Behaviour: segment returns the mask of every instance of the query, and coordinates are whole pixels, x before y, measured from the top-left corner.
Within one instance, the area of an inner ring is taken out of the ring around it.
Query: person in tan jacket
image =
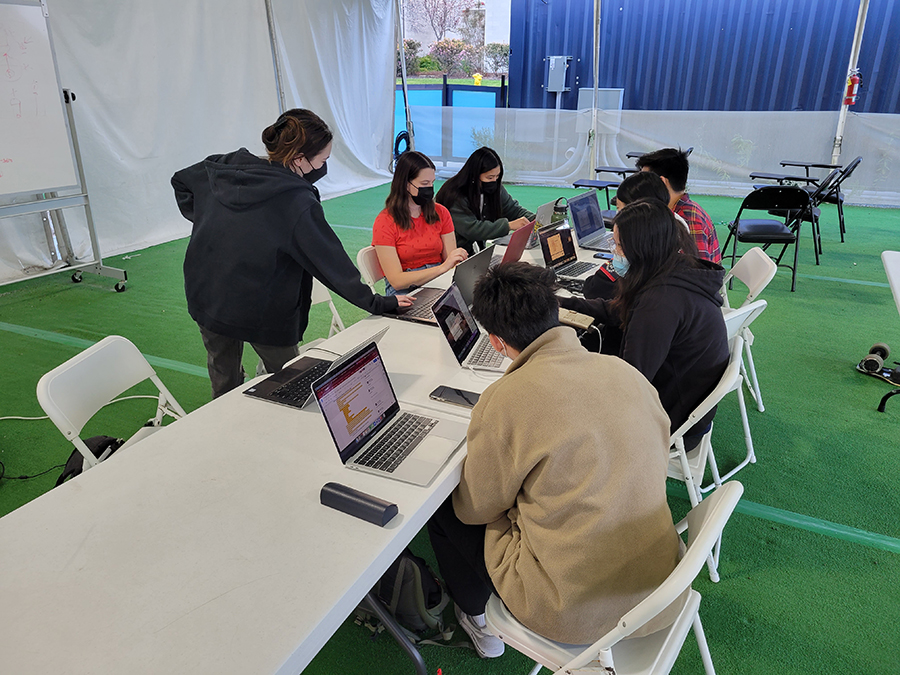
[[[456,605],[457,617],[483,658],[501,655],[504,644],[485,630],[483,613],[491,592],[496,592],[516,618],[530,629],[552,640],[576,644],[592,643],[613,627],[619,618],[650,594],[674,569],[680,556],[680,543],[666,499],[665,488],[669,446],[669,420],[653,387],[637,370],[619,358],[585,351],[572,328],[560,326],[552,272],[526,263],[513,263],[492,268],[475,286],[473,313],[488,333],[494,348],[514,360],[504,375],[485,390],[473,410],[467,438],[467,453],[459,486],[429,521],[429,533],[441,573]],[[642,636],[672,623],[681,603],[676,604],[642,630]]]

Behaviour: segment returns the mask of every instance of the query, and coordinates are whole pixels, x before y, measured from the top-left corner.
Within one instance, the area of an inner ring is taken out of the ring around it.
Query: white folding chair
[[[723,286],[724,306],[722,312],[727,316],[732,310],[729,303],[726,290],[735,277],[748,287],[748,294],[741,306],[745,306],[754,301],[775,275],[778,266],[760,247],[755,247],[748,250],[735,265],[733,269],[726,275]],[[765,410],[762,400],[757,376],[751,350],[754,339],[753,333],[748,328],[743,331],[744,345],[748,365],[743,370],[748,388],[761,413]],[[750,378],[746,377],[749,371]]]
[[[44,375],[37,384],[37,397],[40,405],[60,431],[83,454],[85,471],[107,457],[96,458],[80,437],[84,425],[104,406],[135,385],[149,379],[159,391],[155,416],[122,446],[124,448],[160,428],[165,414],[177,419],[186,414],[156,374],[154,370],[133,343],[121,336],[108,336]]]
[[[339,332],[343,331],[345,327],[339,314],[338,313],[328,288],[314,277],[313,282],[311,304],[314,305],[321,303],[327,303],[330,309],[332,316],[328,337],[331,337]]]
[[[486,627],[506,644],[536,661],[536,667],[530,672],[535,675],[543,665],[558,675],[594,672],[621,675],[661,675],[670,672],[692,627],[707,675],[714,675],[714,668],[699,615],[700,594],[690,587],[722,533],[743,492],[743,487],[739,482],[733,481],[718,489],[705,500],[694,507],[676,527],[680,533],[688,532],[687,551],[672,573],[647,597],[619,620],[617,626],[591,645],[572,645],[554,642],[531,631],[516,620],[496,594],[489,599],[486,610]],[[643,637],[626,639],[678,599],[686,589],[690,589],[685,603],[672,625]]]
[[[733,390],[737,393],[746,442],[752,457],[752,442],[743,394],[741,387],[742,377],[740,372],[741,360],[742,338],[737,334],[730,342],[731,357],[725,371],[716,387],[692,412],[688,418],[671,436],[671,447],[667,476],[685,483],[691,505],[696,506],[702,499],[703,493],[722,485],[712,448],[711,439],[713,424],[703,436],[698,446],[689,451],[685,450],[684,435]],[[714,583],[720,579],[717,571],[720,547],[720,541],[711,552],[709,560],[709,570],[710,578]],[[713,481],[709,486],[701,487],[707,463],[709,463]]]
[[[363,281],[367,284],[374,290],[375,284],[385,276],[377,256],[374,246],[368,246],[361,249],[357,255],[357,267],[359,268]]]

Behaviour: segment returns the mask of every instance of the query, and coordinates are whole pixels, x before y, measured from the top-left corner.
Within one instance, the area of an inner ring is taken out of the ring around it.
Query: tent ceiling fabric
[[[110,3],[103,0],[53,0],[49,3],[50,25],[62,85],[77,94],[73,110],[94,220],[103,255],[119,254],[188,235],[190,227],[177,210],[169,181],[175,171],[211,154],[227,152],[242,146],[262,155],[261,130],[276,119],[279,105],[264,2],[221,0],[213,5],[166,0],[149,3]],[[307,106],[323,116],[336,134],[328,176],[318,184],[325,197],[384,182],[388,177],[393,122],[394,4],[389,0],[302,3],[274,0],[273,4],[288,107]],[[0,280],[20,278],[51,264],[39,215],[5,219],[0,230]],[[90,248],[82,209],[64,211],[76,256],[89,258]]]

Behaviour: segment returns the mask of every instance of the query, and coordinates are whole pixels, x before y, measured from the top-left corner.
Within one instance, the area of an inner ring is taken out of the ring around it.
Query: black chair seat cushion
[[[739,241],[747,243],[791,243],[795,241],[795,233],[779,221],[763,219],[741,219],[737,226],[736,236]],[[734,231],[736,225],[732,222],[729,227]]]

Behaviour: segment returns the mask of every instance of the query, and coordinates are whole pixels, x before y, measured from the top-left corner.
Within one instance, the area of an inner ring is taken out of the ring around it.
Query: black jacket
[[[243,148],[225,155],[216,155],[176,173],[171,180],[181,213],[194,224],[184,263],[185,288],[189,313],[198,324],[215,333],[253,343],[283,347],[298,343],[307,327],[313,277],[360,308],[378,314],[397,308],[397,300],[376,295],[361,281],[359,273],[325,219],[317,190],[311,183],[283,166],[261,159]]]
[[[620,356],[640,371],[656,388],[663,406],[669,415],[673,432],[683,424],[693,410],[717,385],[728,364],[729,348],[721,307],[724,302],[720,293],[725,273],[723,267],[700,259],[701,268],[694,268],[684,265],[665,278],[655,280],[639,293],[630,311],[624,328]],[[594,316],[601,322],[618,325],[618,314],[611,312],[609,299],[586,300],[575,298],[560,298],[561,306]],[[706,426],[713,416],[714,411],[694,427],[695,432]]]

